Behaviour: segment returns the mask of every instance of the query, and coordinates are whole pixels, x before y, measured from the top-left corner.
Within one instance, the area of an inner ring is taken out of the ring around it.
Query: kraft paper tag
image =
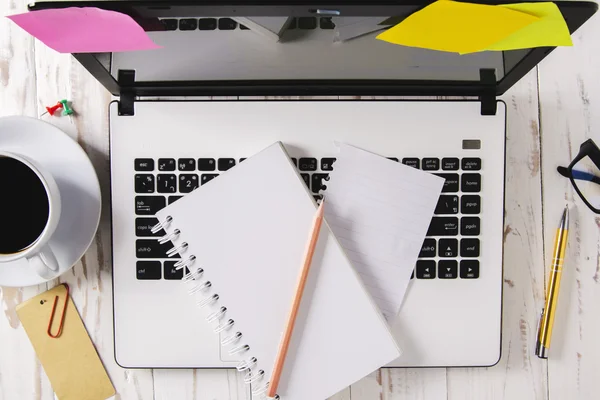
[[[115,390],[105,370],[75,306],[69,296],[67,300],[65,318],[61,334],[56,338],[50,337],[47,332],[55,297],[58,296],[51,332],[55,335],[59,330],[60,322],[68,291],[66,285],[60,285],[20,304],[16,308],[17,314],[49,379],[58,400],[103,400],[115,395]]]

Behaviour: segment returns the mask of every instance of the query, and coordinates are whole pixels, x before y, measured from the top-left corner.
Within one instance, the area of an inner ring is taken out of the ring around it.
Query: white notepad
[[[235,348],[248,344],[249,350],[240,355],[244,360],[254,356],[258,361],[252,372],[264,371],[264,379],[253,383],[253,391],[260,390],[270,377],[281,335],[284,330],[298,278],[305,248],[316,210],[316,204],[286,153],[280,142],[274,144],[159,212],[157,216],[161,222],[172,216],[172,222],[166,229],[168,235],[178,228],[181,234],[174,242],[175,247],[188,242],[188,249],[180,254],[185,261],[193,254],[196,258],[191,270],[201,267],[205,271],[198,283],[210,280],[211,290],[203,294],[204,299],[218,293],[218,302],[210,306],[213,313],[223,306],[227,309],[220,323],[226,323],[231,317],[236,323],[227,333],[221,333],[222,338],[240,331],[243,335],[240,341],[228,347]],[[332,395],[400,356],[400,352],[381,313],[351,265],[342,248],[326,224],[323,224],[278,391],[282,400],[322,400]]]
[[[397,315],[402,302],[443,186],[444,179],[358,148],[343,143],[338,145],[340,150],[327,184],[325,216],[335,235],[342,245],[373,297],[388,320],[392,320]]]

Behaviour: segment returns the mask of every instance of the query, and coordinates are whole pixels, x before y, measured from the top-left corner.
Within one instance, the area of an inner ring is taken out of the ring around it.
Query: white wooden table
[[[408,399],[598,399],[600,369],[600,217],[588,210],[573,191],[567,179],[560,177],[555,169],[557,165],[566,165],[577,153],[580,143],[592,136],[600,145],[600,40],[600,18],[598,14],[575,34],[575,47],[557,49],[504,96],[508,110],[502,359],[492,368],[428,369],[384,369],[365,378],[335,396],[335,400]],[[0,400],[53,400],[53,391],[16,316],[15,305],[61,282],[68,282],[72,289],[72,296],[117,390],[116,399],[209,400],[250,399],[250,395],[237,372],[224,370],[125,370],[116,365],[113,355],[110,230],[108,204],[105,200],[101,225],[91,248],[69,273],[48,284],[20,289],[0,287]],[[71,99],[78,114],[75,118],[53,118],[49,119],[79,142],[94,163],[101,182],[104,199],[109,199],[109,179],[107,106],[112,97],[71,56],[58,54],[36,41],[3,17],[0,21],[0,116],[17,115],[38,116],[59,98]],[[542,361],[533,355],[537,318],[543,304],[545,279],[556,226],[565,202],[572,205],[571,231],[550,361]],[[0,16],[26,11],[26,0],[2,0],[0,4]]]

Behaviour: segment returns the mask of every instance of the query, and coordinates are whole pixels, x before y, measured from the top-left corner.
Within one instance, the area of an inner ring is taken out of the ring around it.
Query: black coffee
[[[27,248],[37,240],[46,226],[49,216],[49,202],[48,195],[43,184],[35,173],[24,163],[12,158],[0,156],[0,253],[5,255],[16,253]]]

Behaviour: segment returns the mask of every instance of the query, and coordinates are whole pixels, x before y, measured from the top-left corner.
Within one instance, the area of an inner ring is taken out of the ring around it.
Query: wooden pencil
[[[279,346],[267,393],[267,397],[274,397],[276,394],[291,339],[304,290],[307,280],[313,256],[317,243],[323,219],[324,211],[324,198],[316,212],[307,247],[304,256],[300,275],[294,296],[289,316],[287,321],[285,330]]]

